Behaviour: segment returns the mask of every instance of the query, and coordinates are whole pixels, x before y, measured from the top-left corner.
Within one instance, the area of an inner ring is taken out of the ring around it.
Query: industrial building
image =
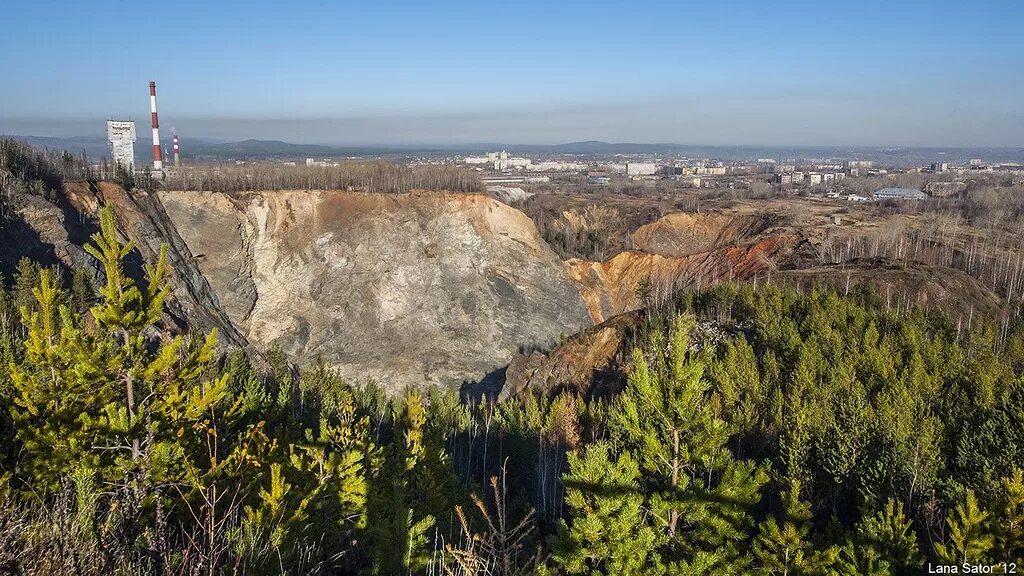
[[[625,165],[625,172],[627,176],[647,176],[656,174],[659,169],[659,165],[655,163],[645,163],[627,162]]]
[[[904,200],[922,200],[928,198],[927,194],[920,190],[908,188],[882,188],[874,193],[875,200],[885,200],[889,199]]]
[[[695,169],[695,174],[700,175],[726,175],[726,166],[718,166],[704,167],[702,166]]]
[[[582,163],[574,162],[546,161],[543,161],[530,164],[527,168],[531,171],[544,172],[580,172],[587,169],[587,165]]]
[[[111,147],[112,156],[115,166],[120,166],[129,171],[134,171],[134,143],[136,139],[135,121],[124,121],[108,120],[106,124],[107,128],[107,140]]]

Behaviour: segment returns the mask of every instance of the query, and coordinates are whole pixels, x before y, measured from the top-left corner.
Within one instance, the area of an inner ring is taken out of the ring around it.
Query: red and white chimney
[[[173,149],[173,158],[175,167],[180,167],[179,145],[178,136],[175,130],[172,135]]]
[[[153,166],[154,170],[162,170],[162,154],[159,137],[159,125],[157,112],[156,95],[156,86],[154,81],[150,81],[149,85],[150,91],[151,117],[153,145]]]

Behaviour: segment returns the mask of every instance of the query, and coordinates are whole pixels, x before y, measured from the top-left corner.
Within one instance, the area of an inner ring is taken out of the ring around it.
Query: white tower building
[[[115,165],[120,165],[130,171],[134,171],[134,143],[136,140],[135,122],[131,121],[123,121],[107,120],[107,140],[111,147],[112,155]]]

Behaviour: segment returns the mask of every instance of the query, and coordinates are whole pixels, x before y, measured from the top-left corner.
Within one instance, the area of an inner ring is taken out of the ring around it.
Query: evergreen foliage
[[[168,270],[162,255],[139,275],[125,269],[132,246],[120,241],[113,212],[104,209],[89,251],[102,271],[96,286],[83,270],[64,275],[25,260],[0,303],[0,570],[25,574],[533,574],[766,574],[907,575],[920,573],[927,562],[1014,562],[1024,556],[1024,322],[992,323],[976,317],[969,329],[936,312],[889,308],[871,289],[854,288],[846,298],[829,291],[726,285],[681,295],[677,302],[659,305],[635,337],[622,390],[584,393],[557,385],[551,395],[469,401],[448,390],[411,390],[393,399],[372,382],[353,387],[322,362],[295,368],[279,348],[268,350],[259,370],[242,351],[217,348],[216,334],[174,334],[163,322]]]

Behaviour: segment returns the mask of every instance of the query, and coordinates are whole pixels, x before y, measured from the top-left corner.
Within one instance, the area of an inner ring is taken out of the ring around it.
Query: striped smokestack
[[[173,158],[175,167],[180,167],[179,145],[178,136],[174,131],[172,138],[173,146]]]
[[[151,115],[153,146],[153,168],[156,170],[162,170],[162,155],[159,137],[159,126],[156,101],[156,86],[154,81],[149,82],[150,93]]]

